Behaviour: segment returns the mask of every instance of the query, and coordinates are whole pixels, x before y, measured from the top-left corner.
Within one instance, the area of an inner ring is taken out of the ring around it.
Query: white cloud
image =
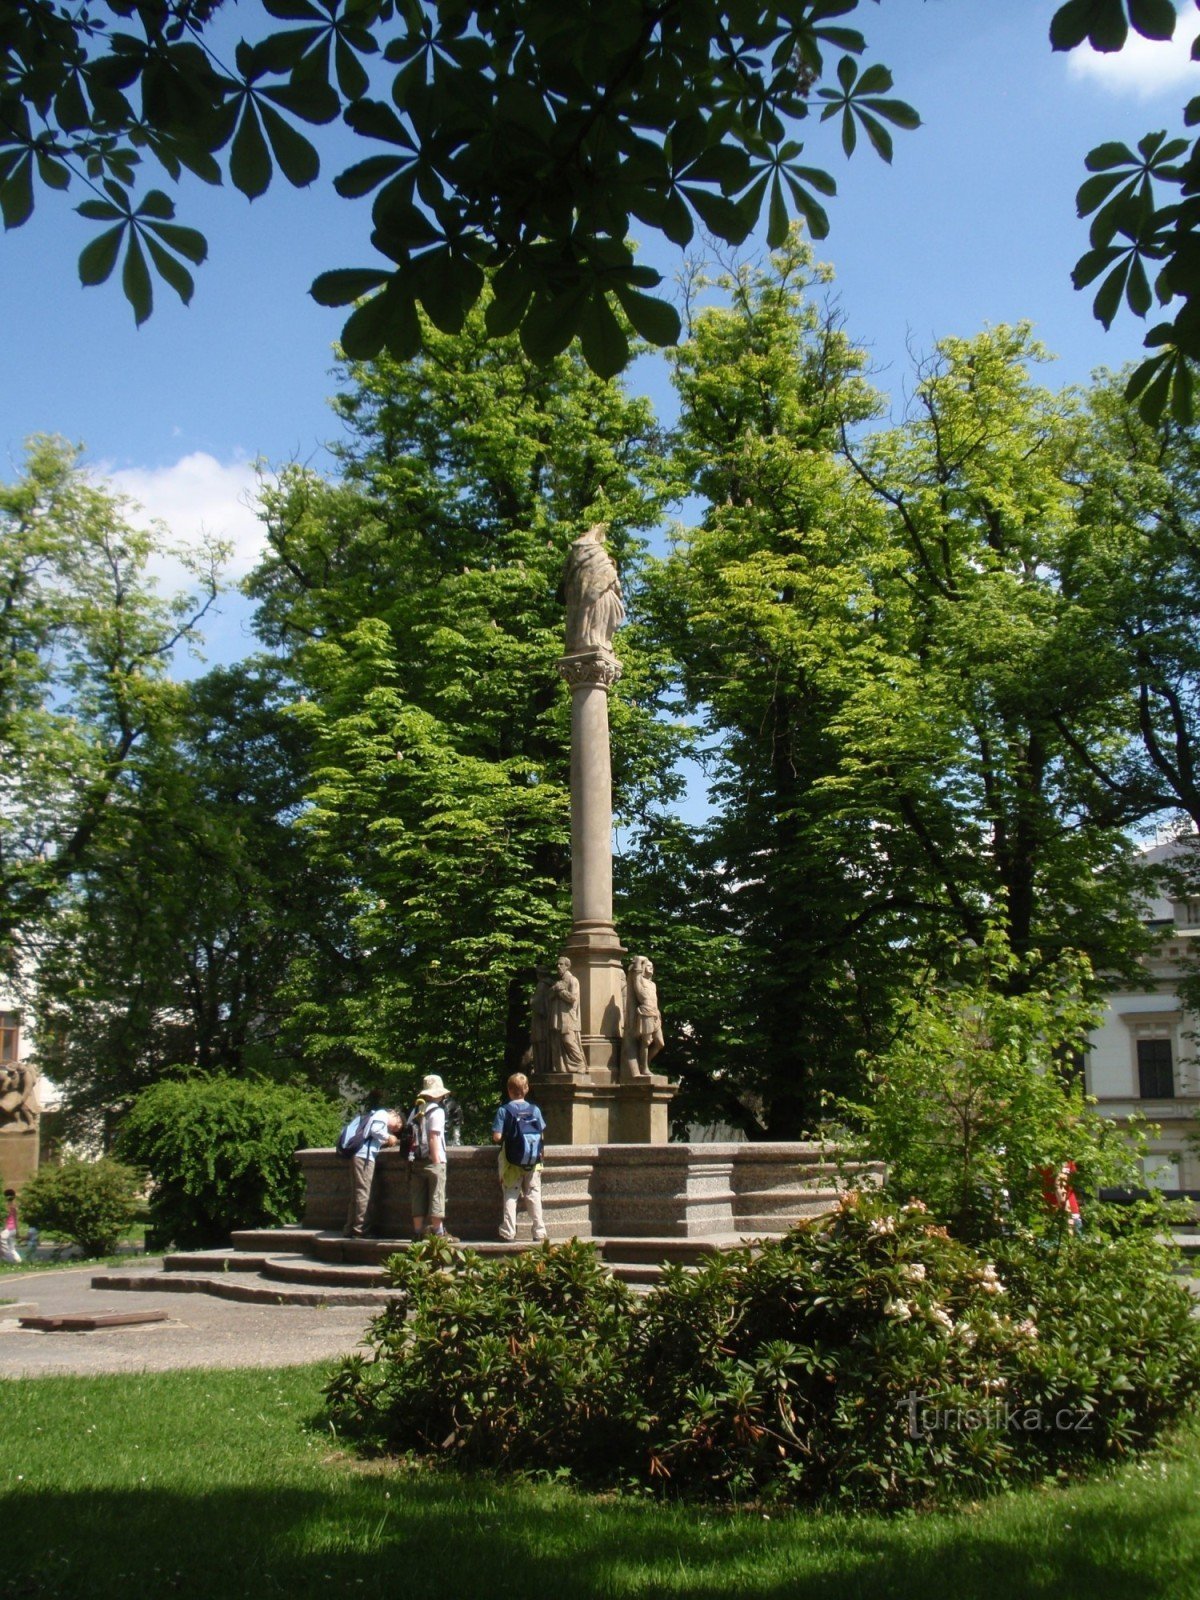
[[[192,452],[170,466],[155,468],[99,468],[97,474],[140,509],[130,512],[130,520],[142,525],[155,521],[164,524],[173,543],[198,549],[206,536],[229,544],[233,549],[224,573],[228,581],[248,574],[265,548],[264,530],[255,510],[260,480],[254,463],[241,458],[224,464],[206,452]],[[155,573],[164,588],[186,587],[186,577],[176,563],[156,564]]]
[[[1086,44],[1072,51],[1068,58],[1068,70],[1072,78],[1093,83],[1113,94],[1136,97],[1144,100],[1188,88],[1200,94],[1200,65],[1190,59],[1191,45],[1198,32],[1193,19],[1181,18],[1171,41],[1151,41],[1131,30],[1124,48],[1120,52],[1098,53]]]

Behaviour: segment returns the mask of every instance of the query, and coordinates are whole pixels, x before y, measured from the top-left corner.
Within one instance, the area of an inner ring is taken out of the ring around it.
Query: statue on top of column
[[[611,650],[613,635],[626,616],[618,570],[605,546],[608,524],[596,524],[572,544],[564,570],[563,581],[566,603],[566,649],[568,653],[594,649]]]

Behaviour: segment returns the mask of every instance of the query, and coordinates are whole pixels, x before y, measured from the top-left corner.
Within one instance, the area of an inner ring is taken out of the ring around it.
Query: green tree
[[[264,639],[285,648],[298,690],[295,712],[313,743],[313,767],[301,822],[314,868],[339,883],[337,941],[295,963],[293,1023],[306,1056],[332,1075],[440,1069],[454,1087],[486,1095],[524,1048],[533,965],[563,936],[568,910],[568,692],[555,673],[564,622],[556,591],[569,542],[593,521],[605,518],[636,609],[637,531],[656,523],[665,494],[658,436],[647,404],[629,399],[571,355],[535,367],[512,338],[496,343],[476,312],[458,336],[426,330],[426,353],[415,360],[353,367],[337,408],[349,428],[339,485],[294,470],[267,499],[270,553],[250,582]],[[670,769],[679,735],[655,717],[664,665],[632,627],[620,636],[625,675],[612,699],[616,809],[633,822],[674,788]]]
[[[777,257],[772,272],[744,272],[728,283],[732,305],[702,314],[677,359],[682,466],[710,502],[704,519],[654,578],[655,612],[681,664],[684,693],[713,747],[718,815],[708,835],[711,927],[734,937],[744,972],[728,1019],[730,1074],[762,1107],[751,1127],[793,1137],[818,1120],[823,1092],[846,1093],[860,1052],[879,1053],[897,1024],[897,998],[944,970],[962,944],[981,945],[997,922],[1014,961],[1004,982],[1031,984],[1077,949],[1100,971],[1129,970],[1141,946],[1124,828],[1139,815],[1096,776],[1125,758],[1130,733],[1121,686],[1096,667],[1092,621],[1063,592],[1062,570],[1078,534],[1082,416],[1076,403],[1035,386],[1027,366],[1041,354],[1025,329],[1000,329],[970,341],[947,341],[920,379],[911,420],[851,445],[876,404],[846,338],[806,301],[812,267],[798,247]]]
[[[189,302],[208,241],[178,221],[168,193],[138,185],[139,169],[232,185],[253,200],[277,177],[304,188],[320,175],[321,155],[307,133],[340,120],[369,150],[335,180],[343,197],[371,200],[377,265],[326,272],[312,288],[322,304],[360,303],[343,328],[343,347],[354,357],[415,354],[422,332],[417,306],[443,331],[458,332],[493,270],[492,332],[519,331],[528,354],[544,361],[578,336],[592,369],[611,375],[629,358],[625,319],[648,341],[669,345],[680,335],[675,308],[648,293],[661,276],[636,262],[627,242],[631,220],[686,245],[697,224],[735,245],[752,233],[766,207],[768,246],[782,246],[791,213],[819,240],[829,229],[822,199],[837,192],[829,171],[806,163],[797,131],[812,119],[836,125],[847,157],[863,136],[885,161],[892,157],[891,126],[917,128],[917,113],[893,95],[887,68],[859,65],[867,40],[845,24],[861,0],[813,0],[796,5],[680,0],[590,0],[582,15],[546,0],[260,0],[240,41],[223,37],[223,0],[96,0],[83,12],[61,0],[25,0],[0,23],[0,207],[6,228],[28,221],[39,190],[92,192],[76,209],[100,228],[78,262],[83,284],[106,282],[123,256],[121,283],[140,324],[152,311],[154,274]],[[1155,132],[1132,149],[1110,141],[1090,153],[1078,213],[1092,216],[1091,247],[1074,270],[1078,287],[1102,278],[1094,312],[1108,327],[1123,298],[1138,316],[1178,298],[1183,308],[1146,337],[1155,353],[1135,373],[1129,389],[1155,419],[1171,401],[1180,419],[1191,419],[1191,361],[1200,356],[1199,268],[1194,239],[1200,208],[1200,144]],[[1175,0],[1066,0],[1050,22],[1052,48],[1120,51],[1130,35],[1170,39],[1176,28]],[[1200,116],[1198,99],[1184,109],[1187,127]]]
[[[1019,1225],[1043,1231],[1068,1222],[1047,1209],[1044,1197],[1045,1174],[1074,1161],[1077,1187],[1094,1196],[1101,1187],[1140,1187],[1140,1164],[1126,1134],[1093,1112],[1075,1065],[1097,1020],[1092,976],[1078,958],[1068,956],[1054,969],[1043,967],[1033,984],[1021,982],[1005,938],[991,931],[982,946],[963,952],[942,982],[904,1002],[902,1027],[890,1047],[871,1063],[868,1101],[855,1108],[871,1156],[887,1164],[887,1184],[898,1201],[917,1196],[960,1237],[988,1239]]]
[[[22,1189],[21,1206],[27,1224],[55,1233],[76,1245],[85,1258],[102,1257],[115,1251],[123,1235],[137,1217],[140,1208],[139,1191],[142,1176],[132,1168],[106,1157],[97,1161],[70,1160],[59,1166],[42,1166]]]
[[[37,978],[41,1065],[65,1092],[72,1114],[88,1117],[120,1107],[145,1086],[182,1070],[241,1075],[298,1072],[302,1063],[281,1035],[288,1007],[281,991],[292,963],[326,937],[328,886],[306,857],[295,822],[308,769],[305,729],[283,709],[277,667],[262,659],[233,668],[219,669],[181,686],[175,725],[131,771],[87,864],[75,877],[70,902],[60,908],[41,946]]]
[[[1063,552],[1062,585],[1089,629],[1086,645],[1095,673],[1109,681],[1125,702],[1123,758],[1095,775],[1130,817],[1139,819],[1173,811],[1185,813],[1193,829],[1200,829],[1200,619],[1200,440],[1195,427],[1166,418],[1151,426],[1126,402],[1125,375],[1103,375],[1089,392],[1086,436],[1074,476],[1079,505],[1075,534]]]
[[[1079,217],[1091,216],[1090,248],[1074,267],[1073,280],[1078,289],[1099,281],[1093,311],[1107,329],[1124,303],[1143,319],[1153,308],[1181,302],[1173,317],[1151,326],[1144,344],[1155,352],[1127,377],[1125,398],[1137,400],[1145,420],[1157,423],[1169,410],[1178,422],[1191,422],[1194,412],[1194,365],[1200,357],[1200,255],[1196,246],[1200,217],[1200,143],[1159,130],[1142,137],[1135,150],[1118,141],[1108,141],[1089,152],[1086,164],[1091,175],[1077,192]],[[1070,50],[1086,40],[1098,51],[1109,53],[1123,49],[1132,30],[1146,39],[1167,40],[1174,37],[1178,21],[1175,0],[1068,0],[1052,17],[1050,36],[1054,50]],[[1190,98],[1182,111],[1185,128],[1200,123],[1200,98]],[[1192,60],[1200,60],[1200,44],[1192,43]]]
[[[297,1219],[304,1204],[304,1178],[294,1159],[297,1149],[332,1144],[342,1115],[335,1103],[309,1088],[241,1079],[196,1076],[182,1081],[162,1081],[143,1091],[121,1127],[118,1148],[121,1155],[149,1172],[151,1179],[150,1213],[159,1244],[215,1246],[228,1243],[233,1228],[276,1227]]]
[[[808,250],[793,239],[767,271],[745,269],[722,281],[731,304],[702,312],[674,362],[680,398],[679,471],[709,502],[702,525],[681,537],[670,560],[655,570],[650,587],[655,619],[679,660],[683,694],[710,747],[718,812],[695,865],[703,885],[689,890],[693,911],[724,946],[725,1014],[696,1021],[729,1118],[758,1133],[795,1138],[817,1120],[822,1090],[847,1084],[857,1055],[889,1017],[891,946],[911,935],[911,894],[882,868],[870,816],[851,814],[820,786],[840,762],[837,717],[874,646],[869,561],[883,533],[871,503],[838,456],[839,429],[872,416],[878,399],[862,377],[863,358],[808,296],[817,274]]]
[[[979,943],[997,916],[1018,965],[1018,982],[1071,949],[1084,951],[1098,970],[1126,970],[1139,945],[1130,899],[1129,853],[1121,831],[1140,815],[1097,776],[1123,759],[1129,737],[1119,685],[1097,667],[1092,622],[1063,590],[1063,570],[1077,541],[1081,503],[1076,480],[1088,427],[1076,401],[1036,385],[1029,368],[1046,358],[1026,327],[1000,328],[970,340],[945,340],[918,384],[913,418],[850,453],[856,469],[886,518],[894,556],[881,570],[885,647],[857,687],[842,722],[848,759],[834,781],[848,809],[883,833],[904,838],[926,905],[947,936]]]
[[[201,582],[202,598],[159,599],[147,570],[152,557],[169,549],[162,534],[135,527],[127,519],[125,503],[88,481],[75,450],[60,439],[31,440],[24,477],[0,489],[0,763],[4,800],[0,807],[0,961],[13,964],[18,941],[28,944],[98,846],[109,815],[141,753],[172,725],[182,691],[167,675],[172,652],[191,635],[216,591],[216,548],[194,557],[175,552]]]

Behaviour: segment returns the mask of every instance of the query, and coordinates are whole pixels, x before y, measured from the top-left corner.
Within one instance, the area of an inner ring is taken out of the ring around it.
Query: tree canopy
[[[351,358],[415,354],[424,317],[454,334],[489,282],[488,328],[496,336],[518,331],[527,355],[547,361],[578,336],[593,371],[612,375],[629,359],[628,324],[652,344],[674,344],[681,328],[675,307],[654,293],[661,274],[635,260],[628,238],[632,226],[686,245],[697,228],[737,245],[766,217],[767,245],[782,246],[791,217],[802,218],[811,238],[825,237],[835,178],[805,150],[810,126],[832,123],[848,156],[862,140],[890,161],[893,129],[919,126],[884,65],[863,63],[868,40],[847,22],[866,1],[591,0],[583,10],[551,0],[262,0],[239,7],[245,38],[229,32],[223,0],[20,0],[0,17],[0,208],[7,228],[27,222],[41,191],[90,191],[76,209],[99,228],[78,261],[83,284],[104,283],[121,263],[121,285],[140,323],[151,313],[155,275],[188,302],[208,241],[176,217],[167,186],[186,173],[257,198],[277,179],[307,187],[322,169],[317,130],[338,122],[363,142],[364,154],[334,180],[343,197],[370,201],[376,262],[322,273],[312,291],[323,305],[353,305],[341,338]],[[1131,148],[1115,140],[1092,150],[1077,206],[1091,220],[1091,245],[1073,272],[1079,288],[1100,280],[1094,312],[1109,327],[1123,301],[1138,317],[1179,302],[1173,318],[1153,324],[1145,342],[1154,351],[1129,381],[1147,416],[1192,416],[1191,361],[1200,357],[1200,144],[1157,130]],[[1150,39],[1171,39],[1178,21],[1173,0],[1066,0],[1050,22],[1053,49],[1121,50],[1131,31]],[[1184,106],[1185,127],[1200,121],[1199,97]]]
[[[166,547],[164,537],[130,522],[124,502],[89,481],[79,466],[79,453],[60,439],[31,440],[23,477],[0,488],[0,895],[0,964],[12,968],[18,938],[29,941],[75,875],[90,864],[112,807],[123,792],[136,762],[171,719],[182,692],[167,672],[172,651],[193,634],[216,590],[217,547],[178,557],[191,565],[200,586],[198,595],[161,599],[147,568]]]

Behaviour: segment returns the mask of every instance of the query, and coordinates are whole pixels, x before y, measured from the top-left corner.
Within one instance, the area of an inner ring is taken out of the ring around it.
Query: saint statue
[[[598,523],[573,542],[568,556],[563,579],[567,610],[566,629],[566,649],[568,653],[594,649],[611,650],[611,642],[616,629],[625,619],[625,610],[618,571],[605,546],[608,524]]]
[[[551,968],[540,964],[536,969],[536,985],[532,999],[531,1016],[531,1041],[530,1064],[533,1074],[537,1076],[558,1070],[559,1064],[556,1059],[551,1034],[554,977]]]
[[[560,1071],[586,1073],[587,1067],[581,1041],[580,986],[571,969],[570,960],[564,956],[559,958],[557,965],[557,978],[550,990],[550,1036],[555,1068]]]
[[[633,956],[629,963],[625,1012],[625,1050],[628,1069],[633,1077],[649,1076],[651,1063],[664,1046],[664,1037],[652,962],[644,956]]]

